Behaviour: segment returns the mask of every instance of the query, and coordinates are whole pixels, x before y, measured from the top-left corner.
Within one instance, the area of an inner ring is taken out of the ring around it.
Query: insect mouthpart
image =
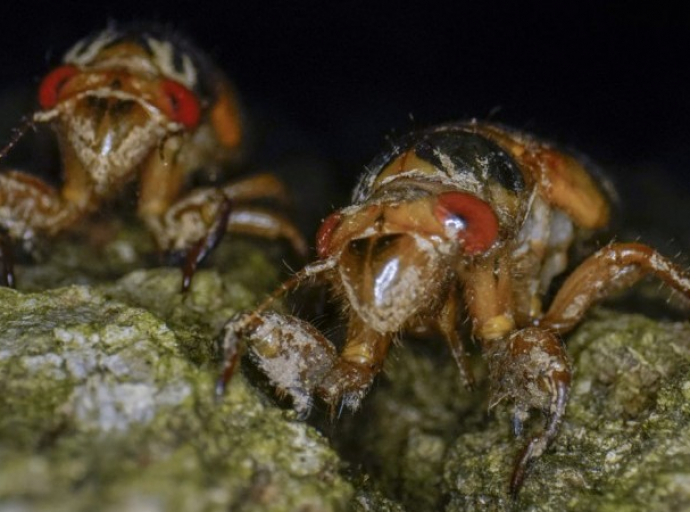
[[[392,233],[351,240],[341,253],[339,269],[342,283],[350,303],[360,317],[380,333],[393,332],[402,329],[405,323],[428,304],[427,299],[431,300],[437,292],[439,280],[436,276],[443,275],[443,255],[431,241],[424,237],[413,233]]]
[[[60,139],[62,150],[73,157],[65,160],[65,166],[78,166],[87,172],[93,180],[99,193],[103,193],[115,183],[119,182],[132,174],[132,170],[142,163],[167,132],[166,126],[162,124],[164,118],[161,113],[124,94],[84,94],[65,104],[62,110],[68,114],[56,117],[56,126]]]

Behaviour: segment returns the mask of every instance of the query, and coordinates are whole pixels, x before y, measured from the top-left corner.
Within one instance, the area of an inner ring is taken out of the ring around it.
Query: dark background
[[[311,203],[316,216],[342,203],[362,168],[385,144],[386,136],[443,121],[475,117],[488,118],[533,132],[585,152],[611,169],[638,217],[678,224],[677,208],[684,205],[690,185],[690,125],[690,17],[660,4],[589,7],[525,2],[444,4],[427,2],[401,8],[403,3],[363,1],[315,2],[165,2],[124,0],[117,2],[4,2],[0,10],[0,83],[8,87],[26,83],[34,87],[44,72],[79,38],[104,26],[108,19],[123,21],[142,19],[169,23],[186,32],[224,68],[262,121],[284,127],[271,131],[274,152],[316,154],[322,176],[294,174],[289,180],[300,188],[315,183],[325,188],[322,196],[299,199]],[[662,208],[650,207],[652,195],[662,199]]]

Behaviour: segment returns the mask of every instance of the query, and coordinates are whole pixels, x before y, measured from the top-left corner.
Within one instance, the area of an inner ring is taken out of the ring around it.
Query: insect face
[[[92,181],[96,192],[100,197],[117,188],[118,184],[133,178],[146,159],[164,140],[169,147],[180,148],[182,141],[173,141],[196,128],[200,121],[201,107],[197,95],[184,84],[164,74],[165,67],[158,63],[160,55],[128,40],[111,42],[102,48],[98,39],[91,47],[91,56],[86,49],[80,58],[70,51],[65,59],[66,63],[50,72],[43,80],[39,89],[39,102],[43,110],[35,115],[37,121],[51,121],[58,135],[65,171],[69,175],[88,175]],[[147,165],[157,165],[154,158]],[[147,41],[150,48],[154,38]]]
[[[473,384],[471,368],[460,336],[458,322],[463,315],[471,324],[473,338],[479,343],[487,366],[493,405],[505,400],[514,402],[514,429],[519,433],[532,408],[544,412],[546,427],[531,437],[516,459],[508,490],[516,496],[531,465],[553,443],[563,419],[571,382],[571,364],[560,337],[575,327],[593,303],[651,273],[690,298],[690,275],[649,247],[636,243],[610,243],[581,263],[550,298],[552,280],[566,269],[570,246],[608,223],[610,209],[607,196],[588,162],[558,150],[549,143],[500,126],[471,122],[442,125],[409,135],[380,156],[367,169],[354,192],[351,204],[325,219],[317,236],[318,260],[295,274],[252,312],[236,317],[226,325],[224,342],[226,362],[218,390],[222,390],[235,367],[242,337],[248,344],[251,355],[279,389],[292,397],[299,414],[308,414],[312,396],[321,398],[335,410],[340,406],[356,410],[381,367],[397,331],[437,332],[444,338],[466,384]],[[275,299],[316,275],[331,285],[340,301],[348,324],[345,344],[336,356],[333,345],[311,325],[296,317],[266,312]],[[275,354],[292,354],[290,360]]]
[[[448,261],[433,242],[422,236],[411,234],[398,233],[375,235],[365,238],[354,239],[347,244],[340,255],[338,269],[340,279],[350,305],[363,320],[375,330],[382,333],[399,331],[409,319],[413,317],[437,296],[439,286],[444,286],[438,278],[446,273]]]
[[[351,306],[364,321],[378,332],[395,332],[445,294],[445,290],[463,260],[479,256],[491,248],[498,234],[498,220],[491,207],[483,201],[468,193],[451,191],[435,194],[408,183],[405,189],[384,189],[382,196],[385,200],[336,212],[325,220],[317,236],[317,243],[321,257],[333,257],[337,262],[339,281]]]
[[[163,26],[142,24],[113,25],[80,41],[65,54],[62,64],[47,74],[39,87],[38,98],[41,109],[33,117],[33,123],[50,123],[58,138],[63,179],[59,190],[18,169],[0,173],[0,236],[22,241],[26,248],[37,235],[53,236],[70,228],[102,206],[104,202],[128,190],[124,185],[138,181],[137,215],[145,223],[161,251],[183,256],[183,289],[187,288],[199,263],[210,253],[227,230],[269,238],[287,238],[299,254],[306,253],[306,245],[297,229],[281,215],[251,203],[263,199],[285,202],[288,196],[282,183],[270,174],[255,175],[233,183],[190,190],[194,175],[201,174],[216,178],[240,162],[242,155],[243,125],[234,88],[209,58],[183,37]],[[0,245],[0,260],[10,262],[10,242]],[[0,282],[14,283],[11,266],[6,264]],[[16,139],[0,152],[0,158],[16,143]]]

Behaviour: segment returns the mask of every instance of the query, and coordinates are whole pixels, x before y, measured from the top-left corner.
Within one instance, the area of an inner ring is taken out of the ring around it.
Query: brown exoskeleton
[[[391,342],[401,331],[424,326],[442,333],[466,383],[473,382],[466,353],[458,333],[458,319],[464,316],[471,320],[473,337],[479,342],[489,370],[492,406],[507,398],[514,402],[514,428],[518,434],[531,408],[541,409],[547,419],[543,431],[530,439],[516,461],[509,487],[514,496],[520,488],[530,462],[542,455],[557,434],[566,407],[571,380],[571,366],[562,339],[583,317],[592,304],[615,290],[632,284],[646,274],[653,274],[690,298],[690,276],[650,247],[637,243],[611,243],[592,254],[569,275],[548,305],[543,303],[553,278],[566,270],[567,254],[572,245],[608,223],[611,209],[603,189],[584,163],[538,139],[494,125],[471,122],[444,125],[411,134],[373,162],[355,189],[351,205],[326,217],[317,236],[318,260],[302,269],[257,308],[230,321],[225,328],[225,368],[217,390],[222,391],[237,362],[241,339],[246,340],[253,359],[281,392],[290,396],[298,412],[308,414],[314,394],[336,408],[337,403],[356,410],[382,365]],[[346,342],[340,353],[310,324],[295,317],[267,311],[273,300],[314,275],[324,278],[330,285],[349,318]]]
[[[29,246],[37,235],[53,236],[73,226],[120,193],[126,185],[136,180],[139,184],[137,213],[153,235],[160,250],[184,254],[183,288],[187,288],[198,264],[212,249],[226,230],[272,238],[285,237],[299,253],[306,254],[306,246],[295,226],[275,213],[252,206],[247,202],[264,198],[285,201],[286,193],[281,182],[269,174],[260,174],[221,186],[188,190],[189,177],[198,170],[211,172],[238,160],[244,136],[242,119],[233,86],[207,57],[182,37],[162,27],[136,24],[119,28],[112,26],[80,41],[65,54],[61,65],[46,75],[39,88],[40,110],[33,115],[30,123],[51,123],[58,139],[62,163],[63,185],[57,190],[33,175],[14,170],[0,172],[0,235],[3,239],[0,252],[5,269],[1,277],[4,284],[12,286],[14,281],[8,237]]]

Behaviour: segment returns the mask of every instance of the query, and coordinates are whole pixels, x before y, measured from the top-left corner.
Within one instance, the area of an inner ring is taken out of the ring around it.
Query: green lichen
[[[576,373],[567,414],[555,444],[534,465],[516,502],[506,494],[513,462],[524,441],[512,438],[510,403],[488,410],[487,382],[482,359],[475,353],[476,391],[465,390],[446,347],[440,342],[407,340],[391,352],[384,372],[358,412],[332,423],[318,406],[310,423],[296,421],[293,414],[240,372],[219,403],[212,398],[218,360],[217,337],[226,319],[257,302],[278,280],[275,260],[266,257],[264,250],[238,240],[220,247],[209,267],[198,272],[188,294],[180,294],[181,275],[177,268],[153,267],[130,235],[121,235],[98,250],[58,244],[55,261],[19,268],[18,277],[25,291],[70,283],[70,276],[83,285],[27,294],[0,289],[0,387],[0,510],[125,510],[342,511],[591,510],[682,510],[690,507],[690,326],[598,310],[567,340]],[[535,413],[527,428],[540,429],[543,420]]]
[[[535,463],[516,502],[508,494],[508,484],[516,455],[525,442],[512,437],[510,404],[502,404],[488,412],[485,376],[479,363],[479,390],[470,394],[459,385],[457,371],[442,345],[409,343],[393,352],[386,365],[386,374],[366,401],[363,413],[344,420],[335,439],[353,467],[362,467],[385,495],[398,500],[409,510],[443,510],[449,512],[473,510],[631,510],[683,510],[690,507],[690,325],[654,321],[644,317],[599,310],[570,337],[568,347],[576,371],[566,419],[552,448]],[[542,418],[535,412],[529,428],[541,429]]]
[[[177,269],[138,270],[117,280],[31,293],[0,289],[0,388],[0,510],[63,511],[112,510],[171,511],[345,511],[355,490],[341,474],[341,461],[320,433],[271,403],[239,374],[231,383],[223,400],[215,401],[213,389],[218,369],[216,339],[223,320],[258,299],[277,274],[262,252],[247,245],[229,250],[242,252],[242,262],[226,274],[210,270],[200,271],[189,294],[179,293],[180,273]],[[245,285],[254,273],[258,276],[251,289]],[[51,273],[47,262],[42,275]]]
[[[206,266],[195,273],[190,290],[184,294],[180,293],[182,281],[181,271],[175,266],[151,266],[155,253],[149,234],[136,225],[117,230],[106,224],[114,233],[104,244],[95,245],[83,236],[72,236],[52,241],[50,257],[44,257],[41,262],[20,267],[16,273],[21,290],[36,291],[73,284],[93,286],[108,297],[147,310],[162,320],[174,331],[179,345],[189,359],[198,364],[213,364],[217,355],[215,338],[224,324],[233,314],[250,307],[277,283],[279,273],[276,262],[280,260],[278,256],[268,257],[267,252],[244,240],[232,239],[221,245],[213,252]],[[102,223],[88,229],[104,228]]]

